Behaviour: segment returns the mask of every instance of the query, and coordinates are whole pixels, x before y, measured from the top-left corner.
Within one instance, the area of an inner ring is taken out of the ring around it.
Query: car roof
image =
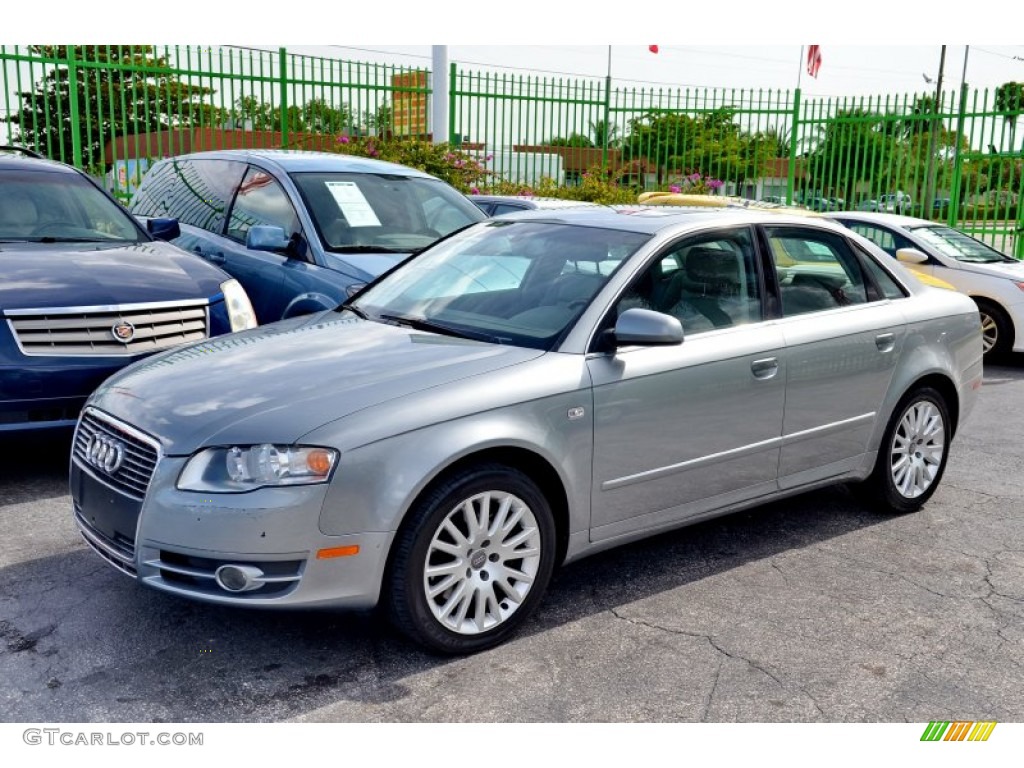
[[[236,149],[232,150],[213,150],[177,156],[172,159],[219,159],[240,160],[262,165],[273,165],[287,173],[296,172],[335,172],[387,174],[434,179],[432,175],[407,166],[360,156],[303,150],[257,149]]]
[[[635,204],[628,205],[571,207],[554,210],[527,210],[501,215],[500,221],[543,221],[642,233],[652,235],[668,229],[690,226],[697,229],[706,224],[716,224],[724,226],[764,223],[773,225],[788,224],[819,227],[842,232],[846,231],[840,224],[823,219],[756,209],[664,206]],[[500,219],[490,219],[492,223]]]
[[[74,174],[78,174],[81,172],[69,165],[42,157],[35,157],[6,149],[0,149],[0,169],[7,170],[18,170],[41,171]]]

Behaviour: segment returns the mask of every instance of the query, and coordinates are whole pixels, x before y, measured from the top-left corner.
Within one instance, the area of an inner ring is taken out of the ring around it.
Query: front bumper
[[[186,459],[166,456],[158,461],[144,499],[136,502],[103,480],[103,473],[75,454],[72,461],[71,488],[76,523],[89,546],[113,566],[152,588],[211,603],[269,608],[369,608],[377,603],[393,532],[370,532],[328,536],[319,531],[319,522],[327,485],[268,488],[241,494],[204,494],[179,490],[174,486]],[[256,569],[264,576],[258,588],[243,592],[231,592],[219,585],[215,577],[217,569],[226,564]],[[332,557],[321,551],[358,546],[358,554]]]

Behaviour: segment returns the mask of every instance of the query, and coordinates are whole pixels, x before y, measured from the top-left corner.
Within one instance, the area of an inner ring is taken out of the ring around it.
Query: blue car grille
[[[9,310],[4,313],[23,354],[31,356],[129,356],[158,351],[184,342],[209,338],[208,302],[204,299],[182,302],[128,305],[112,307],[85,307]]]
[[[91,410],[87,410],[82,414],[76,431],[72,450],[75,461],[97,479],[132,499],[139,501],[143,500],[159,457],[159,452],[155,443],[151,443],[133,430],[129,430]],[[123,457],[115,472],[106,471],[100,462],[90,457],[90,445],[95,439],[114,441],[122,447]]]

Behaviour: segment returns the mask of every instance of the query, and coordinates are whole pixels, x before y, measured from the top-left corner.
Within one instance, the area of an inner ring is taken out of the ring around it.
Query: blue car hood
[[[170,350],[134,364],[104,382],[89,403],[160,439],[165,454],[185,455],[204,445],[290,443],[317,427],[360,410],[421,391],[530,360],[545,353],[539,350],[477,342],[359,319],[347,312],[329,312],[296,318]]]
[[[220,292],[220,284],[230,276],[199,258],[164,242],[150,242],[133,245],[112,247],[94,243],[60,243],[48,244],[0,243],[0,309],[24,309],[77,306],[104,306],[212,297]]]
[[[412,253],[336,253],[326,252],[325,257],[329,267],[334,270],[350,276],[361,282],[369,282],[393,267],[409,258]]]

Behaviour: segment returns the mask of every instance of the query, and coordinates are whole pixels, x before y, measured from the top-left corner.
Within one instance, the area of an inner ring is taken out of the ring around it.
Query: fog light
[[[215,581],[223,589],[230,592],[237,593],[257,589],[263,586],[263,580],[264,573],[258,568],[252,566],[232,565],[222,565],[215,571]]]

